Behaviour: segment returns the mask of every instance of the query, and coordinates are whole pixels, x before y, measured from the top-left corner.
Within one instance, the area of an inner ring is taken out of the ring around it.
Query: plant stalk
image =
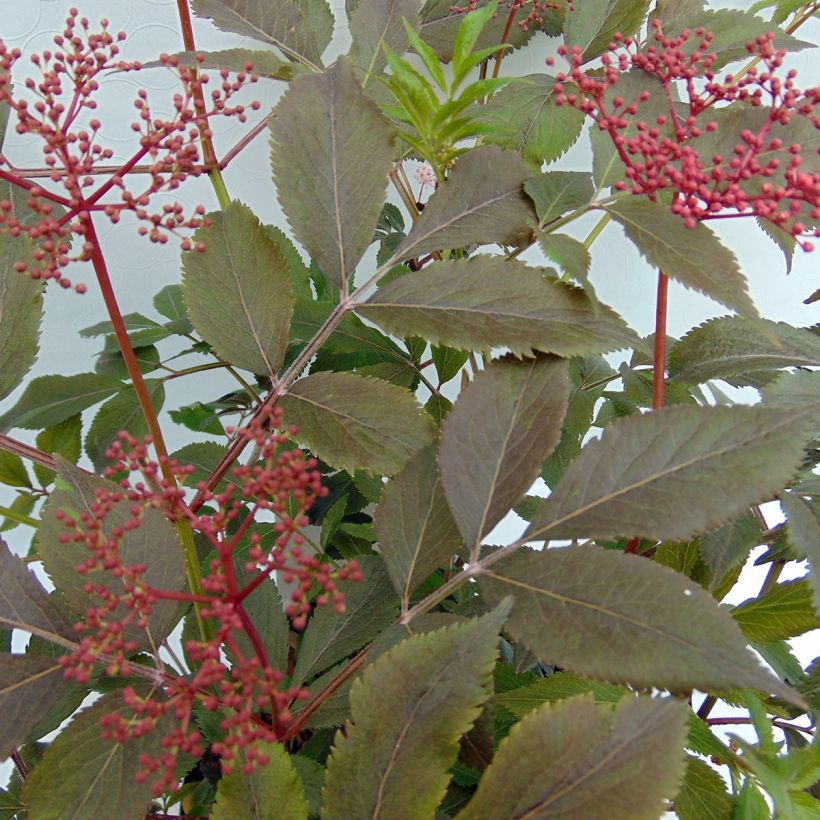
[[[220,208],[224,210],[229,206],[231,199],[222,175],[220,163],[217,159],[212,140],[208,132],[204,94],[201,86],[195,86],[193,90],[194,104],[200,118],[199,127],[200,139],[202,146],[205,165]],[[186,50],[196,52],[196,47],[189,4],[188,0],[177,0],[177,6],[183,41]],[[195,80],[198,76],[198,68],[192,68],[192,75]]]

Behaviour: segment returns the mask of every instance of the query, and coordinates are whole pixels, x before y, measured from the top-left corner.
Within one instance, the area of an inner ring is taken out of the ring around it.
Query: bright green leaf
[[[555,104],[555,78],[542,74],[531,74],[524,77],[525,82],[514,83],[494,95],[479,114],[480,121],[490,127],[484,140],[505,149],[518,151],[530,167],[540,172],[543,162],[554,162],[566,153],[579,138],[585,122],[585,115],[572,106]],[[576,172],[553,172],[571,175]]]
[[[72,376],[53,375],[38,377],[29,382],[23,394],[13,408],[0,417],[0,430],[16,427],[35,430],[56,425],[87,408],[107,399],[124,386],[120,380],[93,373],[83,373]]]
[[[748,600],[733,608],[732,615],[750,641],[765,644],[770,642],[792,638],[814,629],[820,628],[820,619],[814,609],[811,586],[804,578],[775,585],[760,597]]]
[[[687,756],[686,772],[682,786],[674,802],[676,812],[680,820],[732,820],[733,810],[733,801],[726,788],[726,783],[716,770],[702,760],[691,756]]]

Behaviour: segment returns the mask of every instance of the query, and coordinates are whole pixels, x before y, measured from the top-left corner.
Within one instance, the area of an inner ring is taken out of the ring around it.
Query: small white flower
[[[436,176],[432,166],[429,162],[423,162],[416,170],[414,174],[414,179],[422,185],[422,187],[427,186],[434,187],[436,182]]]

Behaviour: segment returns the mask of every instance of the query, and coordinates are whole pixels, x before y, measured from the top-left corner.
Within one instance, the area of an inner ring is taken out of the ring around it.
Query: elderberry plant
[[[748,220],[791,258],[812,252],[820,229],[820,92],[787,67],[820,3],[764,0],[748,11],[715,10],[700,0],[468,0],[348,0],[349,52],[325,63],[335,21],[326,0],[178,0],[181,51],[144,64],[120,56],[126,37],[71,10],[51,49],[28,57],[0,42],[0,477],[15,497],[0,509],[3,530],[31,531],[29,552],[21,558],[0,542],[0,752],[16,764],[0,809],[9,818],[328,818],[658,818],[805,818],[820,814],[820,657],[802,665],[788,641],[820,627],[820,486],[817,481],[820,343],[816,329],[762,319],[735,255],[714,230],[726,220]],[[58,283],[73,301],[98,288],[107,314],[81,335],[104,338],[104,349],[87,372],[26,378],[37,356],[45,290]],[[181,278],[155,294],[156,318],[124,312],[98,232],[106,222],[160,244],[179,242]],[[596,276],[629,277],[619,260],[592,260],[590,248],[611,222],[657,271],[654,335],[642,339],[594,290]],[[165,100],[137,91],[130,156],[116,161],[98,112],[111,78],[159,67],[179,83]],[[288,224],[268,225],[230,193],[230,164],[262,134],[270,138],[271,196],[277,195]],[[667,336],[670,278],[732,311],[674,338]],[[219,370],[236,382],[231,393],[205,392],[162,416],[167,381]],[[254,39],[257,48],[197,51],[196,23]],[[211,212],[167,199],[199,175],[209,177],[219,207]],[[2,143],[6,128],[40,142],[43,166],[23,169]],[[769,571],[758,595],[726,605],[752,553]],[[246,126],[236,145],[218,154],[212,125],[226,116]],[[283,84],[272,112],[246,98],[260,81]],[[517,77],[506,54],[527,47],[543,70]],[[592,145],[591,169],[564,156],[581,139]],[[758,390],[756,404],[735,404],[725,386]],[[570,234],[589,213],[600,219],[583,242]],[[771,525],[772,501],[786,520]]]

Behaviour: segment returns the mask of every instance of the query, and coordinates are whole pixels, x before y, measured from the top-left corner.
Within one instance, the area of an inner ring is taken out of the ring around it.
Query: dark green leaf
[[[302,754],[291,756],[291,761],[302,782],[302,784],[311,815],[317,816],[321,813],[322,801],[322,790],[324,782],[325,770],[323,766]]]
[[[218,418],[216,409],[200,402],[195,403],[170,411],[169,415],[176,422],[196,432],[207,433],[220,436],[225,434],[224,428]]]
[[[807,329],[793,327],[785,323],[762,320],[750,321],[742,317],[726,316],[710,320],[692,330],[671,348],[669,355],[669,373],[675,380],[691,384],[764,370],[798,366],[820,366],[820,337]],[[766,327],[766,336],[760,331]]]
[[[379,540],[379,549],[394,585],[406,606],[412,592],[438,567],[448,567],[453,554],[461,548],[462,541],[441,488],[435,447],[427,447],[411,458],[400,473],[386,485],[380,502],[374,514],[374,524]]]
[[[23,394],[15,406],[0,418],[0,430],[16,427],[35,430],[59,424],[72,416],[108,398],[123,387],[122,381],[93,373],[84,373],[71,376],[54,375],[38,377],[29,382]]]
[[[103,715],[118,713],[128,719],[131,709],[123,704],[121,692],[113,692],[105,695],[90,707],[82,711],[55,739],[46,750],[42,760],[25,782],[23,798],[31,817],[40,820],[63,820],[70,817],[76,820],[95,820],[104,816],[121,820],[142,820],[152,795],[150,780],[138,784],[136,777],[142,766],[141,757],[158,758],[163,752],[162,741],[173,726],[173,711],[169,712],[152,731],[122,745],[113,740],[102,740],[100,720]]]
[[[597,312],[582,290],[545,278],[541,271],[515,260],[506,260],[500,256],[481,255],[470,260],[434,262],[420,271],[408,274],[380,288],[357,311],[396,335],[420,334],[435,344],[470,350],[488,350],[493,347],[504,347],[516,354],[528,354],[535,350],[569,356],[601,352],[641,344],[635,335],[611,309],[601,305]]]
[[[676,812],[680,820],[732,820],[733,812],[733,800],[727,791],[725,781],[712,767],[698,758],[687,756],[686,772],[682,786],[674,802]]]
[[[350,31],[353,41],[350,53],[351,64],[362,73],[362,84],[365,89],[369,83],[386,65],[384,46],[386,45],[395,52],[402,53],[406,50],[408,39],[403,23],[403,18],[418,26],[418,0],[360,0],[350,18]]]
[[[633,415],[608,426],[601,440],[589,443],[572,463],[527,533],[529,538],[575,538],[583,536],[607,539],[622,536],[681,541],[715,528],[786,485],[800,463],[808,427],[818,408],[810,406],[790,411],[771,410],[761,407],[669,407],[658,413]]]
[[[739,627],[705,591],[684,576],[636,556],[586,545],[517,554],[481,574],[481,586],[490,603],[512,593],[517,603],[509,622],[510,633],[534,651],[541,659],[597,679],[681,691],[687,690],[720,691],[749,685],[795,701],[796,693],[762,668],[747,648]]]
[[[0,658],[0,711],[9,718],[0,723],[0,756],[5,758],[11,750],[24,742],[46,714],[74,685],[65,680],[62,667],[55,658],[1,653]]]
[[[39,346],[40,326],[43,313],[43,283],[33,280],[27,273],[19,273],[14,266],[18,261],[31,262],[31,253],[33,242],[12,237],[6,229],[0,237],[0,399],[4,398],[16,388],[36,360]]]
[[[567,13],[564,29],[564,41],[567,47],[577,46],[581,48],[583,62],[589,61],[606,51],[616,32],[626,36],[637,32],[647,13],[649,6],[649,0],[606,0],[602,3],[581,3]]]
[[[526,162],[539,170],[544,161],[551,162],[560,158],[576,141],[580,135],[585,121],[585,115],[570,105],[555,106],[554,95],[555,78],[542,74],[532,74],[524,77],[525,82],[513,83],[495,94],[481,110],[480,121],[490,127],[484,141],[508,150],[519,151]]]
[[[263,745],[260,750],[270,761],[262,767],[255,765],[251,773],[245,773],[241,766],[244,755],[242,751],[233,771],[219,781],[216,801],[210,813],[211,820],[308,820],[308,806],[300,778],[292,763],[292,759],[281,743]]]
[[[466,363],[469,356],[468,352],[437,345],[433,345],[431,351],[431,355],[438,377],[441,386],[455,377]]]
[[[326,277],[343,289],[352,277],[356,266],[370,243],[381,211],[393,152],[393,132],[374,103],[365,96],[348,62],[341,58],[330,71],[296,79],[276,108],[276,118],[272,121],[274,177],[280,201],[296,238],[308,251]]]
[[[456,759],[459,739],[477,718],[488,691],[497,652],[499,630],[509,609],[506,604],[484,618],[408,638],[376,661],[352,686],[350,697],[352,716],[343,733],[337,734],[327,768],[323,817],[327,820],[351,820],[368,817],[396,818],[406,816],[411,805],[414,816],[431,817],[445,793],[449,777],[447,770]],[[356,788],[350,788],[350,773],[356,771]]]
[[[626,688],[578,676],[572,672],[562,671],[539,679],[528,686],[516,688],[496,696],[495,701],[520,719],[546,702],[561,701],[580,694],[590,693],[597,703],[616,703],[622,699],[627,692]]]
[[[233,364],[259,374],[274,376],[283,361],[288,342],[293,305],[289,267],[277,244],[269,235],[249,208],[234,200],[225,210],[210,214],[211,225],[199,227],[192,240],[204,243],[205,251],[186,253],[183,257],[183,293],[191,319],[196,329],[220,356]]]
[[[98,374],[125,380],[130,378],[129,371],[121,352],[117,350],[104,350],[98,357],[95,366],[95,370]],[[158,350],[153,344],[134,348],[134,354],[138,367],[142,373],[148,373],[154,371],[160,366],[161,358]]]
[[[528,179],[524,186],[527,193],[533,200],[540,224],[546,225],[568,212],[584,205],[593,200],[594,188],[591,176],[587,173],[580,172],[550,171]]]
[[[30,488],[32,484],[21,458],[17,455],[0,449],[0,483],[12,487],[23,487]]]
[[[81,415],[77,414],[54,426],[48,428],[39,433],[36,439],[36,446],[44,452],[51,454],[57,454],[72,463],[77,463],[81,454]],[[54,480],[54,472],[38,464],[34,464],[34,470],[41,483],[45,486]]]
[[[85,439],[85,450],[98,471],[102,471],[108,463],[106,453],[123,429],[139,440],[149,433],[149,429],[134,388],[127,386],[101,406],[90,426]],[[159,412],[164,402],[164,384],[162,380],[155,379],[145,381],[155,412]]]
[[[757,311],[748,294],[746,280],[739,268],[733,252],[726,248],[709,228],[700,222],[693,228],[687,228],[683,219],[675,214],[664,204],[634,198],[619,201],[607,207],[607,211],[623,226],[626,234],[652,266],[663,271],[666,275],[753,319],[758,319]]]
[[[20,629],[66,647],[72,648],[76,647],[76,634],[67,615],[54,598],[48,595],[22,560],[12,554],[4,542],[0,539],[0,575],[4,581],[0,585],[0,626],[4,629]]]
[[[526,492],[538,476],[541,466],[558,443],[571,385],[567,373],[567,363],[563,360],[546,356],[518,361],[510,356],[492,363],[474,379],[462,393],[443,424],[439,458],[442,487],[460,531],[468,548],[477,552],[483,538]]]
[[[626,697],[613,713],[599,708],[590,696],[582,696],[557,705],[546,704],[523,719],[503,740],[473,799],[459,816],[465,820],[507,820],[511,818],[544,818],[561,816],[589,820],[600,817],[603,806],[607,820],[655,820],[663,810],[664,799],[676,790],[685,768],[681,748],[686,735],[686,703],[672,698]]]
[[[395,262],[442,248],[462,248],[474,243],[515,245],[526,241],[530,233],[529,224],[535,216],[531,203],[521,186],[529,174],[518,154],[501,151],[497,146],[482,146],[462,155],[456,162],[446,181],[442,182],[397,252]]]
[[[345,594],[345,612],[338,616],[331,605],[317,609],[310,620],[300,645],[292,678],[292,685],[300,685],[354,652],[370,641],[394,620],[397,610],[397,599],[383,562],[377,557],[364,557],[359,560],[365,578],[362,582],[348,581],[340,584],[340,588]]]
[[[814,609],[811,586],[806,580],[801,579],[777,584],[760,597],[748,600],[732,609],[732,615],[750,641],[763,644],[795,637],[811,630],[820,628],[820,619]]]
[[[436,428],[428,415],[422,411],[411,394],[384,381],[346,373],[319,372],[297,381],[280,402],[288,422],[299,427],[298,438],[327,463],[343,469],[362,469],[388,475],[397,472],[412,454],[432,441]]]

